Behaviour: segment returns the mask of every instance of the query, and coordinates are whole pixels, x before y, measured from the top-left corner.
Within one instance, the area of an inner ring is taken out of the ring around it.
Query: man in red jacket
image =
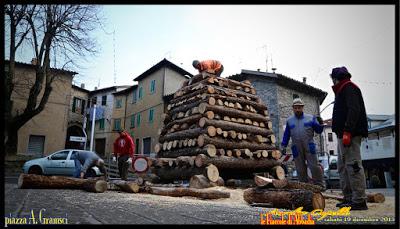
[[[197,69],[200,73],[204,71],[209,71],[213,72],[218,76],[220,76],[224,69],[223,65],[218,61],[216,60],[206,60],[202,61],[194,60],[192,63],[193,67]]]
[[[132,160],[134,154],[135,146],[133,141],[130,135],[124,130],[120,130],[117,132],[121,135],[115,140],[114,144],[113,151],[114,156],[113,161],[116,161],[116,156],[118,159],[118,168],[121,179],[126,180],[127,180],[129,164],[133,161]]]

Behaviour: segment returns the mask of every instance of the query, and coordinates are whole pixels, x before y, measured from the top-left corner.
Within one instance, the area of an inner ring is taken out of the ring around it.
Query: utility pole
[[[93,144],[95,124],[96,110],[96,104],[94,104],[94,106],[92,118],[91,134],[90,149],[91,152],[93,149]]]

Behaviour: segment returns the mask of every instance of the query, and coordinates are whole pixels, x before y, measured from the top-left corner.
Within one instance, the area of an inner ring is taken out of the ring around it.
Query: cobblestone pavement
[[[140,193],[136,194],[130,194],[117,191],[107,191],[104,193],[91,193],[80,190],[60,190],[38,189],[18,189],[16,182],[9,182],[4,185],[5,203],[5,217],[30,217],[33,211],[37,219],[42,208],[42,217],[63,218],[67,218],[67,224],[260,224],[260,213],[265,213],[273,209],[258,207],[251,207],[244,202],[241,198],[241,192],[237,190],[231,190],[236,195],[232,199],[218,200],[204,200],[188,197],[183,197],[179,198],[153,195]],[[382,216],[394,216],[394,197],[389,195],[385,203],[392,206],[393,212],[386,213],[384,212],[372,212],[371,215]],[[360,219],[367,211],[358,211],[351,215]],[[327,204],[333,205],[327,209],[334,210],[338,210],[333,207],[336,202],[330,199]],[[369,204],[372,209],[380,204]],[[342,220],[338,223],[344,223]],[[330,223],[337,223],[332,221]]]

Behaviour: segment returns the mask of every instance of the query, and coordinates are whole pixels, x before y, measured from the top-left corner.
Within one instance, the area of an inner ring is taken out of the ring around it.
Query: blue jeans
[[[74,159],[75,165],[75,169],[73,175],[73,177],[78,178],[80,178],[80,174],[82,165],[81,164],[79,160],[78,159]]]

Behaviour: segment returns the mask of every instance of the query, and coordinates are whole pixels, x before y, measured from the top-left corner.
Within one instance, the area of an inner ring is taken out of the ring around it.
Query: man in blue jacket
[[[323,179],[323,172],[318,164],[318,161],[315,144],[313,138],[315,132],[319,134],[323,131],[322,119],[309,114],[304,114],[303,110],[304,104],[300,98],[295,98],[293,101],[293,107],[294,115],[290,116],[287,120],[282,142],[281,144],[284,155],[290,138],[292,139],[292,144],[291,148],[297,171],[299,181],[308,183],[309,182],[307,174],[307,165],[310,169],[314,184],[318,185],[325,189],[325,183]]]
[[[335,101],[332,118],[332,131],[336,133],[338,140],[338,169],[340,177],[340,183],[344,198],[344,201],[335,205],[338,207],[345,207],[350,206],[352,210],[367,210],[366,197],[365,188],[366,190],[366,181],[360,152],[361,138],[368,137],[368,125],[366,112],[361,90],[350,80],[351,76],[346,67],[338,67],[332,69],[331,77],[333,84],[332,88],[335,94]]]
[[[88,173],[87,175],[89,169],[95,166],[97,166],[102,173],[107,177],[107,175],[105,167],[104,160],[99,157],[95,152],[91,151],[76,151],[74,156],[75,166],[74,177],[84,179],[82,178],[87,178]]]

